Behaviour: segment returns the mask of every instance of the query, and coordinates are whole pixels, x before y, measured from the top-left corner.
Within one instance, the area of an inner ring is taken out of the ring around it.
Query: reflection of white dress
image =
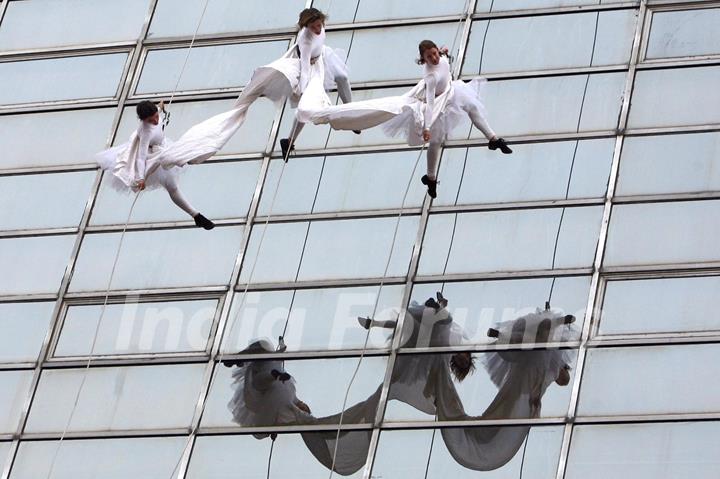
[[[112,148],[107,149],[97,154],[95,158],[99,166],[110,173],[110,185],[115,189],[122,192],[137,191],[137,181],[145,179],[146,189],[154,189],[161,186],[167,189],[177,188],[178,176],[181,170],[177,167],[158,170],[154,168],[146,172],[147,158],[156,156],[171,144],[165,137],[161,127],[142,122],[131,136],[128,142]]]
[[[281,58],[255,70],[250,81],[236,101],[234,107],[230,110],[212,117],[192,127],[174,143],[159,154],[148,158],[148,170],[161,166],[165,168],[201,163],[213,156],[224,146],[245,121],[249,107],[260,97],[265,97],[279,104],[290,98],[295,105],[302,97],[307,83],[316,77],[330,88],[334,83],[334,78],[347,75],[347,68],[337,52],[323,44],[325,36],[324,29],[320,35],[315,35],[304,29],[298,33],[298,39]],[[314,51],[319,45],[321,53],[313,65],[306,65],[300,60],[299,51]],[[323,71],[317,70],[322,65]]]

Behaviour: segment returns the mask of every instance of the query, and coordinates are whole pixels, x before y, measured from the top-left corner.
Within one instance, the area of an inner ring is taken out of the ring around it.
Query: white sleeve
[[[150,145],[150,139],[152,132],[147,128],[143,126],[138,130],[138,146],[136,162],[136,169],[139,176],[138,180],[145,180],[146,164],[146,160]]]
[[[299,88],[301,92],[305,90],[310,78],[312,40],[310,36],[311,34],[305,27],[299,31],[297,43],[300,55],[300,63],[301,69],[300,73]]]
[[[424,129],[430,129],[431,126],[435,100],[435,94],[437,82],[437,78],[434,74],[430,74],[424,77],[425,84],[425,88],[426,106],[424,116]]]

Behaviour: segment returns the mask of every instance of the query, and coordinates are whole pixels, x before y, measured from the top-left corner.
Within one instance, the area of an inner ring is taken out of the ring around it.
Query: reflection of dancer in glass
[[[157,106],[149,101],[142,101],[137,105],[136,110],[140,124],[127,143],[102,151],[96,155],[96,160],[102,169],[110,173],[111,186],[118,191],[139,191],[147,189],[153,189],[161,186],[165,188],[173,202],[194,219],[196,225],[207,230],[214,228],[214,223],[201,214],[190,205],[180,191],[178,185],[178,176],[181,170],[177,166],[168,169],[158,168],[153,160],[171,145],[166,139],[163,130],[159,125],[159,111]]]

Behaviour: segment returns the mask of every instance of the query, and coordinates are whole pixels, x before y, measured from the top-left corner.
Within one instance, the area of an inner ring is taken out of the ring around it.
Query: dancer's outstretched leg
[[[484,135],[489,141],[488,147],[492,150],[500,149],[504,154],[511,154],[512,150],[507,145],[504,139],[498,137],[489,124],[476,105],[470,105],[464,108],[471,120],[474,126],[484,134]]]
[[[432,198],[436,198],[437,194],[436,187],[437,189],[437,169],[440,157],[441,147],[441,142],[437,142],[430,140],[432,141],[428,144],[427,153],[427,174],[421,178],[422,183],[426,185],[428,189],[428,195]]]
[[[182,194],[177,186],[178,185],[171,185],[166,188],[172,201],[185,212],[192,216],[197,226],[209,230],[214,228],[215,224],[192,207]]]
[[[361,326],[365,329],[369,329],[372,327],[376,327],[388,329],[394,329],[397,324],[397,320],[377,320],[366,317],[358,317],[358,321]]]

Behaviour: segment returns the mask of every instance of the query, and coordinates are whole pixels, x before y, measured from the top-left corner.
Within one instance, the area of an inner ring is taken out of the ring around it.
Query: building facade
[[[720,281],[720,88],[720,1],[452,0],[437,2],[346,0],[6,0],[0,4],[0,479],[318,477],[331,473],[307,448],[309,433],[363,438],[365,446],[354,449],[340,441],[336,456],[360,462],[351,478],[481,477],[500,478],[712,478],[720,468],[720,322],[713,308]],[[422,76],[416,60],[418,42],[427,38],[448,46],[456,78],[487,77],[484,99],[492,126],[515,150],[509,157],[487,150],[487,141],[466,121],[444,143],[437,198],[431,202],[420,182],[426,154],[372,128],[359,135],[308,125],[287,165],[280,158],[278,139],[287,136],[295,110],[258,100],[242,127],[216,158],[185,168],[180,185],[191,202],[218,225],[213,231],[202,231],[159,190],[128,196],[114,191],[93,162],[95,152],[125,142],[136,126],[135,105],[143,99],[172,101],[166,135],[175,139],[196,122],[230,108],[255,68],[281,56],[294,41],[298,11],[312,5],[329,13],[326,43],[346,54],[356,100],[404,93]],[[410,348],[389,330],[361,328],[357,316],[404,321],[403,307],[442,292],[476,362],[476,372],[454,385],[469,418],[449,422],[389,398],[394,369],[421,355],[449,355],[459,348],[432,344]],[[482,362],[497,347],[485,332],[494,325],[546,306],[575,315],[574,336],[553,345],[526,340],[520,350],[565,349],[570,355],[570,384],[548,386],[538,418],[482,417],[497,391]],[[261,337],[277,348],[281,335],[288,349],[263,352],[292,375],[297,394],[317,418],[332,416],[380,391],[372,417],[302,424],[237,425],[228,406],[237,385],[226,362],[261,357],[244,349]],[[526,440],[507,463],[489,472],[462,466],[443,441],[441,431],[460,428],[470,432],[527,428]]]

